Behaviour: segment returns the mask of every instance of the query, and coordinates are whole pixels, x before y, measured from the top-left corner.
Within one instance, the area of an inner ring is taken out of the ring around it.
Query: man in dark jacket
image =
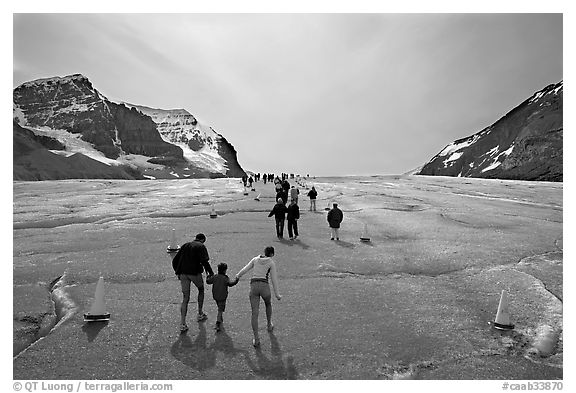
[[[288,194],[288,193],[290,189],[290,184],[287,179],[286,179],[282,181],[281,185],[285,193]]]
[[[335,240],[333,239],[339,240],[339,232],[340,224],[343,220],[343,212],[337,207],[337,203],[333,203],[333,208],[328,212],[327,219],[329,226],[331,230],[331,240]]]
[[[278,198],[277,203],[269,213],[268,217],[275,216],[276,226],[276,232],[279,239],[283,239],[283,230],[284,226],[285,216],[287,209],[283,202],[282,198]]]
[[[300,217],[299,208],[295,199],[292,199],[290,204],[287,208],[287,224],[290,240],[295,240],[298,236],[298,230],[297,221]],[[294,232],[294,237],[293,235]]]
[[[318,194],[314,186],[312,186],[312,189],[308,192],[307,196],[308,195],[310,199],[310,211],[316,211],[316,199]]]
[[[183,245],[175,256],[172,262],[173,269],[180,280],[183,294],[183,300],[181,306],[181,324],[180,328],[181,332],[187,331],[186,318],[190,295],[191,281],[198,288],[198,312],[197,321],[200,322],[207,319],[207,315],[203,312],[204,292],[204,286],[202,274],[205,269],[209,277],[214,274],[209,262],[209,256],[206,248],[204,244],[206,237],[203,233],[198,233],[194,240]]]

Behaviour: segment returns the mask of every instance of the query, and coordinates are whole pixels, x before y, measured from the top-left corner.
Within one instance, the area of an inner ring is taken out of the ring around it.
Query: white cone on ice
[[[106,321],[110,319],[110,313],[107,313],[104,298],[104,281],[103,277],[100,277],[96,287],[94,299],[89,312],[84,315],[84,320],[89,322],[96,321]]]
[[[259,201],[260,201],[260,194],[261,196],[260,192],[258,195],[254,200]]]
[[[509,330],[514,329],[514,325],[510,323],[510,319],[508,307],[508,299],[506,291],[502,290],[501,296],[495,320],[493,323],[494,328],[502,330]]]
[[[216,212],[215,209],[214,205],[212,205],[212,209],[210,214],[210,218],[216,218],[218,217]]]
[[[175,229],[172,229],[171,240],[171,241],[168,247],[167,248],[167,252],[169,253],[173,253],[178,251],[180,247],[177,243],[176,240],[176,236]]]
[[[366,223],[365,222],[363,232],[361,236],[360,235],[360,240],[363,242],[370,242],[370,237],[368,231],[368,227]]]

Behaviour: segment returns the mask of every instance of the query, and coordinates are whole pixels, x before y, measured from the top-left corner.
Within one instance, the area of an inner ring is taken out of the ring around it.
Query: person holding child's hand
[[[281,300],[282,297],[279,292],[276,264],[272,258],[274,255],[274,247],[269,246],[264,249],[264,255],[260,255],[255,257],[243,268],[236,274],[236,280],[238,280],[246,273],[250,270],[253,270],[250,282],[250,300],[252,312],[251,322],[254,337],[253,344],[256,347],[260,346],[260,341],[258,331],[258,322],[260,298],[264,300],[266,310],[267,324],[267,330],[271,333],[274,327],[272,321],[272,312],[271,293],[268,278],[271,277],[274,293],[277,300]]]

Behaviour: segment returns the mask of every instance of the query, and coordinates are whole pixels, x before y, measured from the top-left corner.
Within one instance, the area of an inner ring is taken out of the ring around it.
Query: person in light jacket
[[[243,275],[252,269],[252,276],[250,282],[250,291],[249,295],[251,307],[251,322],[253,333],[253,343],[254,347],[260,347],[260,342],[258,328],[258,322],[260,298],[264,300],[266,310],[267,326],[268,332],[272,332],[274,327],[272,321],[272,312],[271,293],[269,283],[269,278],[271,278],[274,293],[277,300],[281,300],[282,296],[280,294],[278,286],[277,268],[275,262],[272,258],[274,255],[274,247],[269,246],[264,249],[264,255],[260,255],[255,257],[236,274],[235,280],[239,280]]]
[[[339,231],[340,225],[343,220],[343,212],[337,207],[337,203],[333,203],[333,208],[329,211],[327,215],[327,219],[331,232],[331,240],[339,240]]]

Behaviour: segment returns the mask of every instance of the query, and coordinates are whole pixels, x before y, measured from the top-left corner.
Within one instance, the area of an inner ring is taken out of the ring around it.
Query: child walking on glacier
[[[238,283],[238,277],[231,281],[226,274],[227,270],[227,263],[220,263],[217,267],[218,274],[207,277],[206,282],[209,284],[213,285],[212,290],[213,297],[217,304],[218,310],[217,318],[215,327],[216,331],[220,331],[222,329],[223,319],[223,314],[225,311],[226,302],[228,295],[228,287],[232,287]]]

